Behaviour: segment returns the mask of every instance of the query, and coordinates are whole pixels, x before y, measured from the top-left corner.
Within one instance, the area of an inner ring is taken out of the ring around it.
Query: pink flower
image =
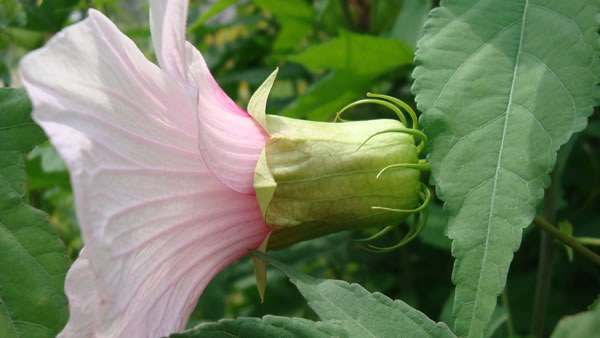
[[[152,0],[151,5],[151,33],[160,68],[146,59],[140,50],[101,13],[90,9],[88,18],[61,31],[42,48],[27,55],[21,63],[21,77],[34,106],[34,118],[42,126],[69,167],[79,220],[85,247],[69,271],[65,288],[70,302],[70,319],[60,336],[67,337],[134,337],[163,336],[183,329],[198,298],[211,278],[229,264],[260,244],[270,231],[265,224],[254,193],[253,178],[256,163],[268,135],[221,90],[210,73],[200,53],[185,40],[187,1]]]

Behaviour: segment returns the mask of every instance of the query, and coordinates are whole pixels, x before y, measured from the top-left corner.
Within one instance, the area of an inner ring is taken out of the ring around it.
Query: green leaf
[[[600,331],[600,307],[597,303],[591,310],[574,315],[566,317],[560,320],[550,338],[570,338],[591,337],[595,337]]]
[[[285,52],[297,46],[299,42],[311,32],[314,26],[313,21],[313,10],[304,0],[290,0],[286,1],[274,0],[254,0],[253,2],[262,8],[269,11],[277,20],[280,27],[277,37],[273,45],[274,52]]]
[[[288,60],[300,63],[307,68],[319,70],[324,69],[333,70],[331,72],[312,85],[306,92],[282,111],[281,115],[298,118],[306,118],[317,121],[331,121],[336,112],[349,103],[366,94],[377,78],[394,69],[412,62],[412,52],[410,47],[399,41],[385,38],[340,31],[340,37],[331,40],[322,44],[310,47],[301,53],[290,56]],[[381,55],[387,55],[383,59]]]
[[[0,151],[5,150],[14,150],[24,152],[30,151],[36,145],[44,141],[46,137],[42,129],[33,122],[30,116],[32,107],[27,95],[23,89],[9,88],[0,88]]]
[[[30,119],[31,106],[24,91],[20,89],[5,88],[0,90],[0,253],[0,332],[0,337],[54,337],[65,324],[67,317],[67,302],[63,290],[63,284],[68,265],[65,249],[48,222],[45,214],[25,204],[27,180],[23,154],[45,139],[43,132]]]
[[[423,126],[430,139],[430,162],[439,197],[446,202],[445,209],[449,215],[448,235],[453,241],[452,252],[456,259],[453,275],[456,291],[454,308],[455,330],[460,336],[481,337],[495,308],[497,295],[503,290],[513,253],[520,245],[523,230],[530,222],[549,182],[548,174],[554,165],[557,149],[569,139],[573,133],[583,129],[596,101],[598,76],[598,52],[591,46],[597,46],[597,1],[512,0],[508,1],[486,0],[443,1],[442,6],[432,11],[417,52],[414,91],[419,108],[423,111]]]
[[[415,48],[418,40],[423,34],[423,28],[430,9],[432,5],[430,0],[412,0],[408,1],[404,1],[400,12],[389,35],[390,36],[404,42],[413,48]]]
[[[317,279],[293,270],[289,267],[257,251],[253,251],[254,255],[284,272],[307,300],[312,308],[323,321],[341,321],[351,337],[363,338],[368,337],[456,337],[444,323],[436,323],[422,313],[399,300],[393,300],[380,293],[371,293],[357,284],[350,284],[344,281]]]
[[[24,25],[26,17],[22,7],[18,1],[14,0],[0,0],[0,28],[4,28],[9,25],[13,24],[19,26]]]
[[[379,35],[383,32],[389,31],[394,24],[399,13],[407,1],[389,0],[376,0],[372,2],[370,10],[369,32],[374,35]],[[414,2],[413,0],[408,2]]]
[[[312,46],[300,53],[289,56],[287,60],[299,63],[310,69],[327,69],[352,71],[359,75],[367,75],[371,77],[377,77],[398,67],[411,63],[413,55],[411,47],[400,41],[392,39],[353,33],[341,30],[340,36],[321,44]]]
[[[328,322],[314,322],[306,319],[281,317],[268,315],[261,319],[242,317],[234,320],[230,319],[221,320],[215,323],[205,323],[183,333],[170,335],[171,338],[192,338],[194,337],[229,338],[233,337],[246,338],[262,337],[267,338],[284,338],[307,337],[323,338],[334,337],[348,337],[345,331],[341,324],[332,321]]]
[[[78,0],[45,0],[41,1],[37,0],[19,0],[27,14],[27,21],[26,28],[32,30],[48,32],[56,32],[60,30],[71,13],[73,8],[78,2]]]
[[[365,95],[369,90],[376,79],[388,72],[412,62],[412,52],[410,47],[399,41],[390,39],[341,31],[339,37],[322,44],[313,46],[298,54],[293,55],[287,58],[291,61],[300,63],[310,69],[327,69],[332,71],[315,83],[301,96],[282,111],[281,115],[298,118],[306,118],[319,121],[331,121],[337,111],[349,103]],[[387,55],[383,59],[381,55]]]
[[[372,83],[373,79],[369,77],[361,76],[349,71],[334,71],[324,77],[313,85],[296,100],[282,111],[281,115],[297,118],[304,118],[315,121],[332,121],[337,111],[349,103],[365,95],[368,91]]]
[[[67,317],[67,302],[63,292],[63,284],[68,265],[64,247],[50,226],[44,213],[24,203],[26,179],[22,153],[14,151],[0,151],[0,253],[0,326],[0,337],[54,337],[65,324]]]

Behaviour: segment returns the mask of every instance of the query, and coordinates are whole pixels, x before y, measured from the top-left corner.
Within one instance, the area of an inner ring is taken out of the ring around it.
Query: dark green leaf
[[[424,24],[427,18],[431,5],[431,0],[411,0],[409,1],[403,1],[403,5],[399,14],[389,35],[389,36],[400,40],[412,47],[414,49],[419,38],[422,36]]]
[[[429,206],[429,215],[427,224],[419,236],[419,239],[425,243],[444,250],[450,250],[451,246],[451,240],[445,235],[445,231],[447,223],[447,217],[439,205],[432,203]]]
[[[600,331],[600,307],[597,303],[590,311],[583,312],[572,316],[565,317],[559,322],[551,336],[551,338],[569,338],[592,337],[597,336]]]
[[[63,284],[68,265],[64,247],[47,221],[46,215],[24,203],[26,180],[22,153],[14,151],[0,151],[0,253],[0,326],[0,337],[54,337],[67,321],[67,302],[63,292]]]
[[[494,310],[497,296],[504,288],[513,252],[520,246],[523,229],[532,221],[556,159],[556,152],[575,132],[583,129],[596,101],[598,76],[597,25],[598,2],[583,0],[562,1],[542,0],[481,0],[444,1],[442,6],[432,11],[417,52],[414,90],[419,109],[423,111],[423,125],[430,138],[430,160],[439,198],[446,202],[445,209],[449,215],[448,236],[453,239],[452,252],[456,259],[452,281],[457,285],[454,308],[455,330],[462,336],[481,337]]]
[[[79,1],[77,0],[45,0],[41,1],[37,0],[19,0],[21,3],[27,14],[27,21],[26,28],[32,30],[48,32],[56,32],[61,29],[69,16],[73,8]]]
[[[25,152],[29,151],[36,145],[44,141],[46,137],[42,129],[31,120],[31,104],[24,90],[12,88],[0,88],[0,151],[5,150],[13,150]]]

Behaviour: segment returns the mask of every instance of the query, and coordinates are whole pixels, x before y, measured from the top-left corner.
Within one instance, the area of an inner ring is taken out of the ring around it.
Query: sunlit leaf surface
[[[449,215],[448,235],[453,241],[452,253],[456,259],[452,281],[457,285],[454,306],[455,328],[459,335],[472,337],[482,336],[496,303],[496,297],[504,288],[513,253],[520,245],[523,228],[529,224],[549,182],[549,173],[554,165],[558,148],[568,140],[573,133],[584,128],[597,96],[598,64],[596,26],[597,2],[583,0],[564,1],[538,0],[484,1],[463,0],[442,2],[442,7],[432,11],[417,52],[414,90],[419,108],[424,112],[423,125],[431,140],[430,155],[438,196],[446,202],[445,208]]]

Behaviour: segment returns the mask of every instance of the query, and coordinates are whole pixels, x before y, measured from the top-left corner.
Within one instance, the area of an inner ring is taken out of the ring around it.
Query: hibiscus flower
[[[225,94],[212,77],[201,54],[185,40],[187,1],[152,0],[151,5],[151,34],[160,67],[147,60],[134,43],[100,12],[90,9],[88,18],[57,33],[44,47],[25,56],[20,65],[22,81],[34,106],[33,117],[43,128],[69,167],[77,212],[85,247],[67,275],[65,290],[69,300],[70,318],[60,337],[140,337],[163,336],[183,329],[202,291],[215,274],[262,242],[270,231],[263,219],[253,189],[254,168],[268,136],[260,126]]]
[[[187,0],[151,0],[150,29],[160,68],[145,58],[141,51],[102,14],[90,9],[88,18],[57,33],[44,47],[25,56],[21,63],[21,78],[34,107],[33,118],[41,125],[67,164],[70,173],[78,218],[85,246],[66,276],[65,291],[69,300],[70,318],[60,337],[156,337],[183,330],[198,299],[208,282],[225,267],[248,252],[248,248],[267,248],[280,248],[333,232],[382,225],[389,225],[368,240],[379,238],[412,213],[416,213],[406,238],[393,247],[371,249],[392,250],[414,238],[426,222],[425,208],[431,195],[419,180],[420,170],[427,170],[428,165],[417,157],[428,140],[417,128],[416,114],[405,103],[381,94],[349,105],[375,102],[396,111],[401,121],[392,120],[358,121],[338,124],[295,120],[265,114],[266,102],[276,71],[260,87],[249,102],[249,114],[234,103],[216,83],[200,53],[185,40]],[[264,266],[256,264],[260,291],[264,289]],[[412,128],[408,128],[402,108],[412,117]]]

